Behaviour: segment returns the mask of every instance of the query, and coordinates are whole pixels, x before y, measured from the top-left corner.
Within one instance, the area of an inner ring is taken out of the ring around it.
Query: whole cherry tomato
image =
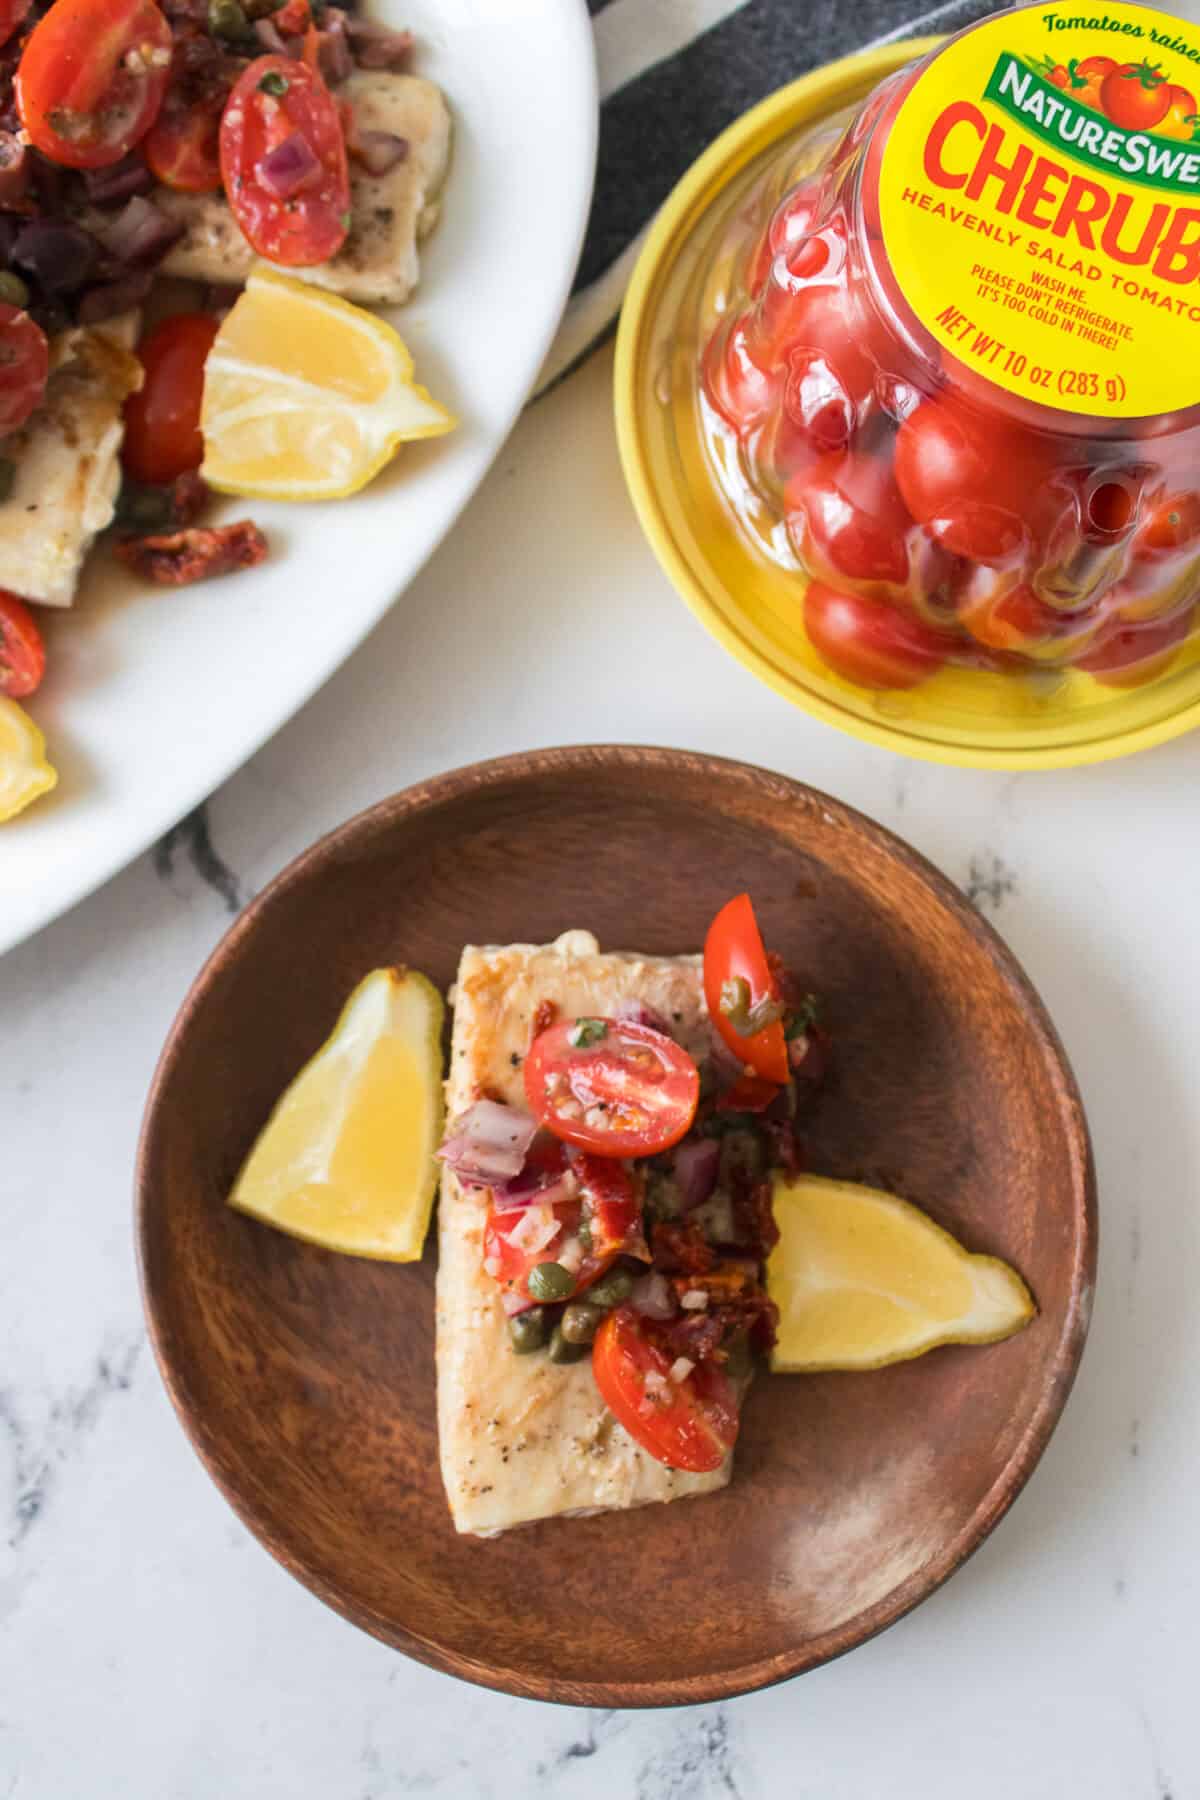
[[[798,553],[809,568],[836,583],[839,579],[903,586],[909,574],[908,535],[914,526],[885,456],[848,450],[823,457],[788,483],[785,498],[789,534]]]
[[[226,196],[244,234],[258,254],[285,266],[312,266],[330,259],[344,244],[350,225],[350,197],[346,147],[338,108],[317,71],[284,55],[260,56],[247,67],[232,90],[221,121],[219,144],[221,170]]]
[[[1117,67],[1115,59],[1101,55],[1097,55],[1070,62],[1068,66],[1071,98],[1096,110],[1102,110],[1101,90],[1104,80]]]
[[[810,178],[793,188],[783,197],[772,216],[767,228],[760,238],[747,272],[747,289],[752,297],[757,297],[769,274],[776,257],[793,251],[803,239],[814,231],[819,219],[822,203],[822,187],[820,182]]]
[[[913,687],[936,672],[945,663],[954,642],[886,603],[856,594],[843,593],[820,582],[811,581],[805,594],[804,627],[815,649],[835,672],[857,685],[870,688],[902,689]]]
[[[157,179],[169,188],[187,192],[219,191],[222,181],[219,157],[219,135],[222,113],[239,66],[207,35],[179,36],[174,47],[169,83],[159,113],[142,144],[144,158]]]
[[[20,699],[34,693],[43,678],[46,658],[40,631],[27,605],[13,594],[0,589],[0,694],[12,699]]]
[[[1192,490],[1166,496],[1147,516],[1137,532],[1134,545],[1135,555],[1156,560],[1180,551],[1200,546],[1200,492]]]
[[[743,894],[728,902],[714,917],[707,932],[703,960],[703,980],[710,1021],[732,1053],[759,1076],[779,1087],[788,1080],[790,1071],[779,996],[749,895]],[[755,1024],[755,1010],[776,1011],[777,1017]],[[735,1003],[745,999],[745,1009]]]
[[[0,303],[0,435],[6,435],[19,429],[42,401],[48,376],[49,354],[47,338],[39,325],[23,309]]]
[[[607,1407],[636,1442],[666,1466],[697,1473],[718,1469],[736,1442],[739,1424],[736,1390],[724,1371],[712,1362],[700,1362],[681,1380],[673,1378],[673,1358],[651,1340],[633,1309],[621,1306],[604,1320],[594,1339],[592,1365],[597,1388]]]
[[[912,516],[951,552],[987,564],[1008,559],[1029,543],[1034,516],[1043,521],[1053,496],[1046,491],[1056,460],[1055,451],[1037,435],[962,405],[952,394],[924,400],[901,425],[896,439],[895,472],[898,488]]]
[[[651,1027],[624,1020],[589,1017],[556,1021],[535,1038],[524,1063],[524,1084],[529,1107],[539,1122],[559,1138],[602,1156],[621,1158],[654,1155],[678,1142],[690,1127],[699,1098],[699,1072],[692,1058],[671,1038]]]
[[[1116,598],[1120,619],[1128,625],[1172,615],[1200,592],[1200,492],[1186,491],[1165,496],[1146,516],[1135,537],[1129,566]]]
[[[977,643],[997,652],[1020,654],[1034,661],[1057,664],[1069,663],[1095,641],[1104,616],[1100,607],[1090,607],[1073,614],[1061,611],[1043,601],[1029,584],[1025,583],[975,601],[969,594],[960,605],[959,621]]]
[[[1075,666],[1091,675],[1103,685],[1118,687],[1132,687],[1150,681],[1165,671],[1191,630],[1196,608],[1192,605],[1164,620],[1121,625],[1103,635],[1096,647],[1077,660]]]
[[[1165,119],[1170,106],[1170,88],[1161,69],[1144,59],[1138,63],[1119,64],[1104,77],[1100,90],[1102,109],[1113,123],[1130,130],[1152,131]]]
[[[1155,128],[1158,134],[1190,142],[1195,141],[1198,135],[1197,127],[1200,123],[1195,96],[1188,90],[1179,84],[1169,84],[1165,90],[1168,106],[1161,123]]]
[[[199,466],[203,456],[203,443],[199,427],[205,362],[218,328],[216,320],[205,314],[180,314],[166,318],[138,348],[144,372],[144,384],[125,401],[125,431],[122,453],[124,466],[137,482],[168,484],[178,476]]]
[[[35,147],[56,163],[76,168],[97,168],[116,162],[146,134],[158,111],[168,82],[172,41],[170,25],[155,0],[56,0],[29,35],[13,83],[22,124]]]
[[[776,405],[782,384],[782,375],[762,369],[748,352],[744,319],[739,314],[717,328],[706,347],[703,360],[704,387],[708,399],[730,426],[740,435],[765,419]]]

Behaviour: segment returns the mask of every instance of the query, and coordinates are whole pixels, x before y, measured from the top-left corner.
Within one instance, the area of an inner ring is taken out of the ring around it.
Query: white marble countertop
[[[1111,766],[1053,775],[990,775],[921,766],[860,745],[794,711],[726,658],[676,598],[644,547],[620,477],[609,412],[610,353],[529,412],[459,529],[373,638],[296,720],[170,841],[0,964],[0,1203],[0,1800],[390,1800],[405,1794],[664,1800],[790,1795],[818,1800],[1065,1800],[1189,1800],[1200,1793],[1194,1674],[1200,1662],[1200,1586],[1194,1529],[1200,1472],[1200,1125],[1195,1072],[1200,1059],[1200,851],[1194,823],[1200,736]],[[618,1715],[548,1708],[478,1691],[411,1663],[354,1631],[287,1576],[242,1528],[203,1473],[170,1409],[145,1341],[131,1245],[130,1174],[142,1103],[158,1049],[187,984],[239,905],[310,840],[370,801],[434,771],[524,746],[590,740],[636,740],[701,748],[757,761],[816,783],[901,831],[984,907],[1040,987],[1075,1062],[1093,1125],[1101,1181],[1102,1271],[1090,1346],[1067,1414],[1026,1493],[977,1557],[913,1616],[840,1662],[768,1693],[701,1710]]]

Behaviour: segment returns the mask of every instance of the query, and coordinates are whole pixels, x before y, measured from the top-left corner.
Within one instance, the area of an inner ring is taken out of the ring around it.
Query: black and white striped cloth
[[[913,0],[588,0],[595,34],[601,105],[596,191],[572,298],[542,376],[542,390],[565,374],[610,334],[647,225],[684,171],[721,131],[760,99],[814,67],[876,42],[929,32],[951,31],[996,9],[1000,0],[947,0],[928,11],[913,11]]]

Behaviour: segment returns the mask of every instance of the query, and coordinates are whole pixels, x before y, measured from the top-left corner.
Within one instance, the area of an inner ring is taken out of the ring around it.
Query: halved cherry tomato
[[[523,1310],[536,1303],[528,1290],[528,1276],[541,1263],[558,1261],[573,1241],[577,1242],[574,1295],[593,1285],[621,1254],[649,1261],[649,1252],[642,1226],[642,1185],[628,1164],[611,1158],[571,1152],[569,1159],[565,1146],[555,1140],[541,1150],[541,1161],[565,1169],[569,1163],[578,1184],[578,1198],[554,1202],[551,1208],[558,1230],[535,1250],[511,1237],[529,1208],[490,1210],[484,1233],[484,1267],[505,1289],[507,1311]]]
[[[1170,107],[1169,88],[1161,69],[1144,59],[1139,63],[1127,63],[1116,67],[1105,76],[1101,85],[1100,96],[1103,110],[1113,123],[1130,130],[1153,131],[1165,117]]]
[[[778,985],[772,973],[749,895],[744,893],[727,902],[712,920],[706,936],[703,960],[703,980],[710,1021],[738,1060],[767,1080],[782,1086],[790,1076]],[[780,1008],[780,1016],[742,1036],[731,1015],[734,1000],[746,999],[748,1011]],[[741,983],[745,991],[732,992],[733,983]]]
[[[0,46],[8,42],[26,18],[32,0],[0,0]]]
[[[1194,95],[1182,85],[1169,84],[1165,90],[1168,103],[1166,114],[1155,129],[1157,133],[1190,142],[1197,140],[1197,103]]]
[[[158,180],[174,190],[189,192],[214,192],[222,187],[219,153],[219,134],[222,115],[233,80],[241,66],[223,52],[212,38],[198,34],[179,37],[175,42],[169,83],[158,115],[142,144],[145,160]]]
[[[949,394],[923,401],[901,425],[896,439],[895,474],[898,487],[911,515],[951,552],[987,564],[1007,559],[1030,540],[1030,519],[1047,511],[1046,487],[1056,460],[1054,449],[1038,435],[1007,424],[997,416],[974,411]]]
[[[285,56],[272,55],[258,58],[248,66],[232,90],[221,123],[219,145],[221,172],[228,201],[246,238],[260,255],[285,266],[312,266],[327,260],[343,246],[350,225],[350,197],[346,147],[338,108],[317,71]],[[264,178],[264,162],[290,143],[297,168],[309,168],[291,192],[279,192],[279,183]]]
[[[20,699],[33,693],[41,683],[45,667],[45,651],[40,632],[29,609],[23,601],[5,590],[0,590],[0,693],[12,699]]]
[[[13,85],[21,120],[35,147],[56,163],[76,168],[97,168],[116,162],[146,134],[158,111],[168,82],[172,41],[170,25],[155,0],[55,0],[26,42]]]
[[[699,1362],[681,1382],[670,1379],[673,1358],[649,1340],[632,1308],[620,1307],[605,1319],[594,1339],[592,1365],[596,1385],[605,1404],[634,1440],[666,1466],[697,1473],[718,1469],[737,1440],[739,1424],[736,1389],[723,1370],[711,1362]]]
[[[843,593],[821,582],[810,581],[804,600],[804,625],[811,643],[828,665],[850,682],[870,688],[902,689],[912,687],[935,673],[945,662],[953,645],[951,640],[889,604],[862,595]]]
[[[138,348],[144,371],[144,384],[125,401],[125,433],[122,451],[123,464],[136,481],[164,485],[201,464],[204,446],[199,428],[205,361],[218,329],[217,320],[205,314],[179,314],[166,318]]]
[[[889,462],[882,456],[844,450],[823,457],[788,483],[785,496],[789,534],[806,566],[836,582],[841,578],[903,586],[909,573],[908,535],[914,523],[896,484]]]
[[[1115,687],[1133,687],[1154,679],[1167,668],[1192,628],[1196,608],[1192,606],[1166,619],[1143,624],[1123,625],[1103,637],[1096,648],[1077,660],[1075,666],[1091,675],[1102,684]]]
[[[48,341],[41,328],[26,311],[8,304],[0,304],[0,436],[19,430],[43,399],[48,375],[49,361]]]
[[[556,1022],[536,1038],[525,1060],[524,1081],[530,1108],[539,1121],[559,1138],[608,1158],[651,1156],[679,1142],[692,1123],[699,1097],[699,1071],[690,1056],[669,1037],[649,1027],[624,1020],[585,1018]]]

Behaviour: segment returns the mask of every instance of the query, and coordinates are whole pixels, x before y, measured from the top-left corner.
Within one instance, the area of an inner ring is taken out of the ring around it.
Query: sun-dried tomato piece
[[[247,520],[216,528],[191,527],[168,533],[117,540],[114,546],[118,558],[142,578],[160,585],[179,586],[253,567],[267,556],[267,541],[258,526]]]

